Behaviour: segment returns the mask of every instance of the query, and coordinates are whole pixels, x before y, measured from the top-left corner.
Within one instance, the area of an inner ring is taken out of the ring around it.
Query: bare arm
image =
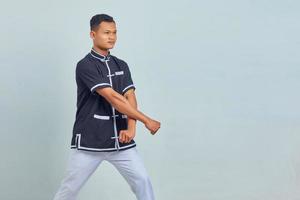
[[[137,102],[134,90],[132,89],[128,90],[124,95],[125,97],[132,106],[136,109],[137,109]],[[136,125],[136,119],[129,117],[127,118],[128,122],[128,129],[133,130],[135,131]]]
[[[160,123],[157,121],[153,120],[132,106],[126,98],[109,87],[105,87],[105,88],[96,89],[97,93],[104,97],[112,106],[120,112],[123,113],[132,118],[140,121],[145,124],[145,125],[151,132],[153,135],[160,127]]]
[[[116,109],[120,112],[125,114],[130,117],[140,121],[144,123],[145,125],[150,118],[130,105],[129,101],[123,96],[115,91],[111,88],[109,87],[105,87],[107,88],[96,89],[97,93],[101,95]]]
[[[136,131],[136,119],[132,118],[128,116],[127,117],[127,123],[128,125],[127,130],[120,130],[119,139],[120,142],[129,143],[135,137]],[[132,106],[136,109],[137,109],[137,102],[135,94],[133,89],[131,89],[125,92],[124,96]]]

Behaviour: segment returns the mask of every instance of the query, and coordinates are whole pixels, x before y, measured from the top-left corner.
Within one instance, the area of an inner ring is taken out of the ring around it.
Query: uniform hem
[[[113,87],[111,85],[107,83],[102,83],[104,84],[98,84],[92,87],[90,90],[92,94],[97,94],[96,89],[104,88],[109,87]]]
[[[104,149],[98,148],[100,149],[94,148],[83,147],[81,146],[82,147],[77,147],[74,145],[73,145],[69,148],[74,149],[85,151],[98,152],[107,152],[120,151],[129,149],[137,146],[135,142],[134,144],[132,144],[120,147],[118,150],[118,148]]]
[[[124,95],[128,90],[133,89],[135,90],[136,89],[134,85],[131,85],[127,86],[127,87],[123,89],[122,94]]]

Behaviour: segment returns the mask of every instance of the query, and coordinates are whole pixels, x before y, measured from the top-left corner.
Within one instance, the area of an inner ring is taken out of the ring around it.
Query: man
[[[135,95],[135,87],[132,80],[130,71],[126,62],[110,54],[110,50],[114,47],[117,37],[116,23],[112,17],[105,14],[99,14],[92,17],[90,21],[90,36],[93,41],[93,46],[90,52],[82,59],[77,63],[76,70],[77,96],[77,107],[76,118],[73,129],[73,136],[71,142],[71,154],[69,160],[66,177],[62,181],[60,186],[53,200],[75,200],[81,188],[97,168],[101,162],[105,160],[113,164],[128,183],[138,200],[154,200],[154,196],[152,186],[148,175],[136,148],[136,144],[134,140],[136,129],[136,120],[141,121],[153,136],[160,127],[160,122],[154,120],[147,116],[137,109],[137,103]]]

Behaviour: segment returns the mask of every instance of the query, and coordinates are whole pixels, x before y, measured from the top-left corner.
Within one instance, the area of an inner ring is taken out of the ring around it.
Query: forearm
[[[125,97],[128,101],[132,107],[135,107],[133,108],[137,109],[137,103],[136,98],[134,93],[133,92],[127,95],[125,95]],[[132,118],[128,116],[127,118],[128,124],[128,129],[133,130],[137,129],[136,128],[136,119]]]
[[[109,97],[111,98],[107,98],[107,99],[112,106],[120,112],[125,114],[129,117],[140,121],[145,124],[150,118],[135,108],[135,106],[130,103],[125,97],[116,92],[115,92]],[[133,123],[131,122],[130,122],[131,124]]]

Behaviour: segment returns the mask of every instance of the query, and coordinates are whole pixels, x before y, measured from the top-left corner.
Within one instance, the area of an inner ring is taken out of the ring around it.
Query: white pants
[[[101,163],[104,159],[114,165],[119,172],[125,179],[138,200],[154,200],[154,196],[152,186],[148,175],[141,159],[135,146],[129,149],[120,151],[110,152],[91,152],[72,149],[69,160],[67,170],[67,174],[62,181],[60,186],[53,200],[75,200],[81,188]]]

